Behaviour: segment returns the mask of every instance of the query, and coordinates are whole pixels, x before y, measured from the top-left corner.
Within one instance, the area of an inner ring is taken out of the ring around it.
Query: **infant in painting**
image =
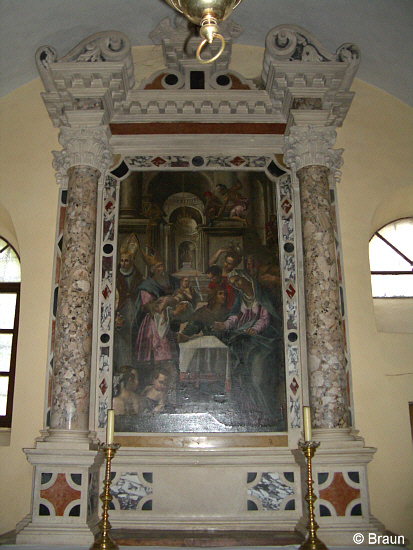
[[[162,315],[162,322],[164,323],[166,319],[165,314],[167,307],[170,307],[176,309],[173,313],[178,319],[181,314],[193,313],[193,304],[196,296],[195,291],[190,285],[189,277],[184,276],[180,278],[180,286],[171,296],[163,296],[157,299],[155,305],[155,311]],[[180,303],[183,307],[177,308]]]

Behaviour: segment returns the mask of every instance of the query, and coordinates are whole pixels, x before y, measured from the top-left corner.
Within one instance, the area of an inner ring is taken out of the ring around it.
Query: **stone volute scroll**
[[[261,76],[263,83],[276,111],[281,113],[286,117],[291,117],[291,110],[297,109],[296,104],[304,101],[308,107],[311,102],[311,108],[323,112],[326,125],[340,127],[343,123],[351,104],[354,93],[349,91],[361,60],[361,52],[356,44],[346,43],[340,46],[335,53],[330,53],[315,36],[302,27],[295,25],[280,25],[271,30],[266,37],[264,58]]]
[[[107,130],[103,127],[97,128],[63,128],[58,139],[64,148],[60,153],[55,151],[53,165],[56,170],[57,181],[68,187],[67,207],[63,231],[60,281],[57,307],[54,352],[50,428],[54,430],[70,430],[87,432],[89,423],[90,378],[92,339],[94,274],[98,185],[99,178],[112,163],[112,154],[108,144]]]
[[[83,124],[87,118],[95,120],[93,124],[97,124],[96,119],[99,113],[105,124],[109,122],[110,113],[115,110],[115,104],[125,100],[129,91],[134,87],[135,81],[130,39],[122,33],[117,31],[105,31],[93,35],[80,43],[64,57],[59,58],[57,50],[50,46],[43,46],[38,49],[35,56],[37,68],[45,89],[42,96],[49,115],[55,127],[72,126],[78,122],[80,112],[88,111],[88,118],[83,115]]]

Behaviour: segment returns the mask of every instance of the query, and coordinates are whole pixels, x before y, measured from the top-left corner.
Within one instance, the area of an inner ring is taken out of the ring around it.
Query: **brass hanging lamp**
[[[242,0],[165,0],[169,5],[182,14],[193,23],[201,27],[200,31],[200,35],[203,39],[198,48],[196,53],[196,57],[199,62],[203,64],[212,63],[220,56],[224,49],[225,45],[225,41],[219,30],[218,24],[229,16],[232,10],[240,4]],[[200,55],[202,49],[206,43],[211,43],[216,38],[221,41],[221,46],[218,53],[210,59],[202,59]]]

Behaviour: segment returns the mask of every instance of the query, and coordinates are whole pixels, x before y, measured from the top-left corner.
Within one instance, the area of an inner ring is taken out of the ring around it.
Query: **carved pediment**
[[[117,122],[139,122],[191,120],[222,122],[272,121],[289,124],[316,124],[341,126],[354,96],[349,90],[360,61],[360,52],[356,45],[344,43],[334,54],[328,52],[316,38],[304,29],[294,25],[284,25],[274,28],[266,37],[261,86],[229,69],[233,39],[241,34],[242,29],[231,20],[223,22],[221,30],[226,42],[224,52],[216,61],[207,65],[200,65],[194,55],[201,40],[195,27],[191,26],[184,17],[176,16],[173,25],[169,19],[162,20],[149,35],[153,42],[162,45],[166,69],[156,72],[134,89],[133,61],[130,40],[120,32],[113,31],[98,33],[83,41],[64,57],[59,58],[56,50],[49,46],[41,47],[36,54],[36,62],[46,90],[43,97],[50,116],[55,126]],[[214,56],[220,45],[220,41],[213,41],[209,53]]]

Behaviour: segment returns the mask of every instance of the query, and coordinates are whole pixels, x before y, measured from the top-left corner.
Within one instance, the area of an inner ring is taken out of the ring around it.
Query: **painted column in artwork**
[[[329,177],[342,165],[341,150],[332,150],[336,137],[335,129],[331,127],[307,126],[301,127],[293,126],[286,139],[284,160],[296,174],[300,189],[304,262],[308,373],[313,428],[349,428],[349,417],[344,334],[342,324],[338,273],[337,268],[333,218],[330,197]]]
[[[58,138],[64,149],[60,152],[54,152],[54,167],[57,171],[58,182],[63,178],[67,178],[68,193],[63,235],[61,269],[57,307],[54,349],[50,428],[54,431],[61,430],[72,432],[88,432],[89,424],[89,410],[94,278],[98,185],[99,179],[112,162],[112,155],[108,145],[107,130],[103,127],[82,129],[63,128]]]

